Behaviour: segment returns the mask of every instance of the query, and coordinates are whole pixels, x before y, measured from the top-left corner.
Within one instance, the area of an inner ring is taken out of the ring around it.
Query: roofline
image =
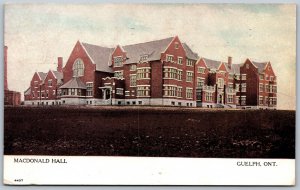
[[[244,65],[248,59],[252,65],[256,68],[258,69],[258,67],[252,62],[253,61],[249,59],[251,58],[247,58],[243,65],[244,67]]]
[[[177,37],[181,44],[181,41],[180,41],[178,36],[174,36],[170,43],[169,43],[165,49],[162,53],[165,53],[166,51],[170,46],[175,39]],[[167,38],[166,37],[166,39],[167,39]],[[186,53],[186,52],[185,51],[185,53]]]
[[[221,65],[224,64],[226,72],[229,72],[226,67],[225,63],[221,61],[220,60],[220,64],[217,70],[220,70]]]
[[[88,56],[90,60],[91,60],[93,64],[95,64],[94,60],[93,60],[86,49],[82,43],[78,40],[78,41]]]
[[[40,75],[39,76],[39,72],[36,71],[35,73],[37,74],[41,81],[43,81]]]
[[[200,56],[199,61],[196,62],[200,62],[202,58],[202,60],[203,60],[206,67],[207,68],[209,68],[206,63],[205,59],[202,57],[201,58]]]

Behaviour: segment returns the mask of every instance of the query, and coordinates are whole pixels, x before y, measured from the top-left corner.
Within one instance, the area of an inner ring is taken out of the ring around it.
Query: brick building
[[[46,73],[36,72],[31,81],[30,87],[25,93],[25,103],[31,105],[57,105],[61,104],[72,105],[151,105],[203,107],[252,108],[276,108],[276,77],[272,68],[270,62],[262,63],[251,62],[248,58],[243,64],[233,64],[230,56],[226,62],[212,60],[198,56],[186,43],[182,43],[176,35],[175,37],[124,46],[118,45],[113,48],[104,47],[80,42],[76,43],[64,67],[61,58],[59,58],[57,71],[50,71]]]
[[[21,94],[22,93],[10,90],[9,90],[8,86],[7,73],[7,55],[8,47],[6,46],[4,46],[4,105],[20,105],[21,103]]]

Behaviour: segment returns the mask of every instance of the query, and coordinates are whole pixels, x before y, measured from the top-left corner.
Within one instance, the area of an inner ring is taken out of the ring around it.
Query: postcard
[[[296,4],[5,4],[4,9],[4,157],[4,184],[11,185],[270,185],[295,186],[296,66]]]

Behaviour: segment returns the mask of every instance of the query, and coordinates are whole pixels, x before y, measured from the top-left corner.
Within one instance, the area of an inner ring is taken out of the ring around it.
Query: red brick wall
[[[102,91],[97,87],[101,87],[104,86],[104,82],[103,82],[102,78],[109,77],[113,77],[113,73],[108,73],[99,71],[95,71],[95,77],[93,90],[94,92],[94,97],[97,98],[103,98],[102,95]]]
[[[64,83],[68,82],[73,76],[73,70],[72,70],[75,60],[79,58],[82,59],[82,60],[84,64],[84,76],[80,77],[80,78],[84,83],[89,82],[93,82],[95,78],[95,75],[96,65],[92,63],[92,61],[87,54],[81,45],[79,41],[78,41],[75,46],[66,64],[63,69]]]
[[[194,92],[193,99],[186,99],[186,87],[193,88],[194,86],[194,81],[190,82],[186,82],[186,75],[187,71],[192,71],[194,72],[194,66],[187,66],[186,63],[187,63],[186,54],[184,49],[178,37],[176,36],[170,44],[166,50],[161,56],[161,60],[163,60],[163,66],[168,66],[183,70],[182,81],[180,81],[172,79],[163,79],[163,84],[175,85],[183,87],[182,88],[182,95],[183,97],[179,99],[188,100],[195,100],[195,94]],[[169,62],[166,61],[167,57],[167,55],[173,55],[173,63]],[[183,58],[182,63],[182,65],[178,64],[178,57],[182,57]],[[175,45],[178,44],[178,48],[176,50]],[[195,76],[195,72],[194,74],[193,72],[193,77]],[[194,61],[194,65],[195,63],[197,61]]]
[[[246,95],[246,104],[249,105],[253,106],[258,105],[258,92],[259,82],[258,69],[253,65],[249,59],[248,59],[244,62],[246,63],[242,65],[240,69],[241,77],[243,73],[244,74],[247,74],[246,79],[248,80],[244,81],[246,82],[246,93],[241,92],[241,95]],[[249,66],[249,69],[246,68],[246,64],[250,65]],[[241,83],[245,83],[242,80]]]
[[[30,99],[34,100],[38,100],[41,99],[37,97],[38,95],[39,94],[40,96],[39,92],[37,92],[44,89],[44,87],[42,86],[40,87],[41,82],[42,84],[42,79],[41,81],[36,71],[33,76],[30,84],[31,90],[31,92]],[[34,81],[38,81],[37,84],[37,86],[35,86]],[[32,97],[32,93],[34,93],[34,97]]]
[[[162,63],[159,61],[153,61],[155,62],[151,62],[151,97],[154,98],[162,98],[163,92],[163,72]]]
[[[57,80],[54,75],[52,71],[48,71],[48,73],[45,79],[44,86],[45,94],[45,98],[43,99],[50,100],[55,100],[56,98],[57,91],[58,87],[57,84]],[[48,80],[52,80],[52,86],[48,86]],[[48,99],[46,96],[46,92],[48,89]],[[53,95],[53,90],[55,91],[55,95]]]

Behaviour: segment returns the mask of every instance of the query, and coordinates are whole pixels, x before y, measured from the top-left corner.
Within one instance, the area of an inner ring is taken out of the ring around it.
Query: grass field
[[[214,109],[185,108],[135,107],[119,107],[114,107],[4,107],[4,154],[9,155],[83,155],[116,156],[187,157],[248,158],[295,158],[295,111],[267,110],[236,110]]]

